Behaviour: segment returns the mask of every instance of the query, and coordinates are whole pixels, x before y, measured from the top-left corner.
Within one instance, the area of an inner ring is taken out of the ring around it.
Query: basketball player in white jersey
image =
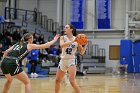
[[[75,93],[81,93],[80,88],[76,83],[75,79],[76,73],[76,59],[75,54],[77,51],[77,47],[79,51],[79,53],[83,55],[85,53],[87,45],[83,45],[85,46],[83,47],[80,45],[75,41],[76,39],[76,30],[74,26],[70,24],[69,24],[67,25],[66,25],[64,29],[64,33],[65,35],[60,37],[60,46],[62,50],[61,58],[58,68],[56,75],[55,88],[55,93],[59,93],[60,91],[60,83],[64,76],[67,71],[68,73],[70,83],[74,89]]]

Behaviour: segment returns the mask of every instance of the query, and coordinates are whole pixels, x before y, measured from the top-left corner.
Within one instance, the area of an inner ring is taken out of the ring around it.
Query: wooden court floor
[[[140,93],[140,74],[128,74],[127,76],[123,75],[108,75],[94,74],[92,75],[82,76],[78,76],[76,77],[77,83],[78,83],[80,87],[82,92],[80,93]],[[32,89],[32,93],[54,93],[55,80],[55,76],[47,76],[49,77],[32,78],[31,79]],[[10,89],[9,93],[24,93],[24,85],[19,81],[15,79],[14,80]],[[74,93],[74,92],[69,82],[68,83],[68,79],[66,79],[67,84],[63,82],[61,84],[61,92],[59,93]],[[1,93],[3,85],[6,79],[4,77],[0,77],[0,93]]]

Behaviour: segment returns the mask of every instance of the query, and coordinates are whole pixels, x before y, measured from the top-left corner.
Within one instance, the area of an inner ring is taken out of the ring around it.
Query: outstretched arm
[[[36,45],[38,44],[28,44],[27,47],[28,51],[31,51],[33,49],[39,49],[48,48],[58,40],[59,36],[60,35],[56,35],[53,40],[44,44]]]
[[[11,47],[5,51],[4,50],[3,58],[2,59],[7,56],[9,52],[13,49],[13,46]]]

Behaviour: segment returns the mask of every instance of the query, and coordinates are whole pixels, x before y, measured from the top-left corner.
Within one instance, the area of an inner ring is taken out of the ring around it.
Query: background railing
[[[47,31],[52,32],[54,34],[58,33],[60,34],[62,30],[62,27],[64,26],[60,26],[58,22],[56,22],[52,19],[49,19],[47,15],[42,15],[42,13],[40,12],[34,11],[32,10],[18,9],[6,7],[5,10],[5,19],[9,19],[10,21],[13,20],[21,20],[22,24],[21,22],[22,26],[26,27],[29,25],[27,24],[34,23],[35,25],[39,25]]]

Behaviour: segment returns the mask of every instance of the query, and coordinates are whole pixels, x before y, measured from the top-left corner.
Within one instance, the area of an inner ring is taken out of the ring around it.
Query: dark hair
[[[124,57],[123,55],[122,59],[126,59],[125,55]]]
[[[70,29],[73,29],[72,32],[75,37],[77,34],[76,28],[71,24],[67,24],[70,26]]]
[[[126,58],[124,55],[122,58]]]

